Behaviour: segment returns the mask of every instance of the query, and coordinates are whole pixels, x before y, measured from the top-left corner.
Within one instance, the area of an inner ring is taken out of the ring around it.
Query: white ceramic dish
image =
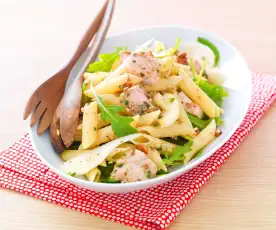
[[[183,174],[199,164],[209,157],[226,142],[238,127],[246,114],[250,102],[251,94],[251,78],[249,70],[245,61],[238,51],[230,44],[224,40],[210,33],[195,29],[178,26],[159,26],[155,27],[138,29],[123,33],[106,39],[102,48],[101,53],[109,52],[113,51],[115,46],[127,46],[132,50],[149,39],[154,38],[163,42],[169,47],[173,47],[178,37],[181,38],[182,43],[196,41],[198,36],[207,38],[217,46],[221,54],[220,67],[229,77],[225,85],[229,92],[229,97],[225,100],[223,108],[225,110],[224,121],[223,134],[219,137],[206,148],[203,155],[198,158],[191,161],[186,165],[180,166],[169,174],[156,178],[138,182],[119,184],[108,184],[91,182],[75,178],[67,175],[59,170],[62,160],[59,155],[55,153],[51,145],[48,131],[39,137],[36,132],[37,126],[30,129],[32,144],[42,160],[47,165],[55,172],[65,179],[76,185],[99,192],[116,193],[124,193],[152,187],[171,180]],[[77,64],[71,74],[71,79],[75,76],[82,63],[82,58]]]

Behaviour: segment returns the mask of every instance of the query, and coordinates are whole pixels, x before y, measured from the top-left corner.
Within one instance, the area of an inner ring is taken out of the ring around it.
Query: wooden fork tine
[[[45,102],[41,102],[36,109],[32,114],[30,124],[31,127],[33,127],[40,118],[47,108]]]
[[[29,100],[25,108],[24,115],[23,114],[23,119],[26,120],[31,113],[32,113],[40,102],[40,100],[37,94],[37,91],[35,91],[29,99]]]
[[[52,115],[48,109],[46,109],[46,110],[43,114],[40,120],[37,131],[38,135],[40,135],[48,129],[50,125],[52,117]]]

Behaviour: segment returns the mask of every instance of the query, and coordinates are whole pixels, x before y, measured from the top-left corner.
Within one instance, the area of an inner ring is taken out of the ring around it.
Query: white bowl
[[[225,143],[239,126],[247,112],[251,96],[251,78],[249,70],[245,61],[238,51],[230,44],[221,38],[207,32],[192,28],[187,28],[179,26],[159,26],[155,27],[138,29],[123,33],[106,39],[100,53],[112,52],[116,46],[128,46],[128,48],[133,50],[139,45],[152,38],[162,41],[169,47],[173,47],[178,37],[180,37],[182,43],[187,42],[195,42],[198,36],[207,38],[217,46],[221,54],[220,67],[229,77],[225,85],[229,92],[229,97],[225,100],[223,108],[225,112],[223,117],[224,123],[222,130],[222,135],[219,137],[206,148],[203,155],[198,158],[191,161],[186,165],[180,166],[170,173],[161,177],[138,182],[119,184],[108,184],[91,182],[72,177],[63,173],[60,169],[62,160],[58,154],[56,154],[51,145],[48,131],[40,136],[36,134],[37,127],[30,128],[30,133],[33,146],[44,163],[60,176],[74,184],[94,191],[110,193],[124,193],[149,188],[169,181],[187,172],[202,162],[209,157]],[[71,80],[77,73],[83,62],[83,57],[77,64],[71,74]]]

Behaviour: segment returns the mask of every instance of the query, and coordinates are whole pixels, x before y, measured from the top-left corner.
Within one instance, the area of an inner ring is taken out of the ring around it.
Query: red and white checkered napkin
[[[211,176],[225,161],[254,126],[258,120],[269,107],[276,97],[276,76],[253,74],[253,92],[252,101],[248,112],[242,124],[226,144],[221,148],[211,157],[189,172],[170,182],[150,189],[122,195],[118,194],[112,194],[98,193],[77,187],[67,182],[51,171],[39,160],[31,145],[29,135],[27,134],[8,149],[4,151],[0,154],[0,186],[18,191],[22,193],[73,209],[118,222],[127,225],[143,229],[165,229],[175,218],[190,201]]]

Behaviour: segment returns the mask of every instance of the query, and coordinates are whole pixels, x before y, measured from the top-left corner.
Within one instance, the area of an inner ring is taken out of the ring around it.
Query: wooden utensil
[[[23,119],[25,120],[32,113],[30,124],[31,127],[35,125],[39,121],[37,132],[40,135],[49,127],[53,117],[53,115],[64,93],[66,82],[70,73],[70,72],[75,64],[86,49],[97,31],[105,14],[107,7],[109,1],[107,0],[102,8],[82,38],[74,54],[67,64],[57,73],[50,78],[37,88],[33,93],[29,99],[27,104],[25,108]]]
[[[83,75],[86,71],[90,63],[95,61],[98,55],[100,49],[103,43],[111,21],[114,9],[115,4],[116,0],[110,0],[107,6],[106,13],[103,19],[100,27],[93,42],[92,47],[88,51],[88,55],[83,66],[77,76],[75,80],[70,87],[66,92],[62,100],[60,111],[60,134],[63,142],[66,147],[68,147],[72,144],[74,140],[74,136],[76,132],[78,123],[81,105],[82,91],[81,91],[83,80]]]

